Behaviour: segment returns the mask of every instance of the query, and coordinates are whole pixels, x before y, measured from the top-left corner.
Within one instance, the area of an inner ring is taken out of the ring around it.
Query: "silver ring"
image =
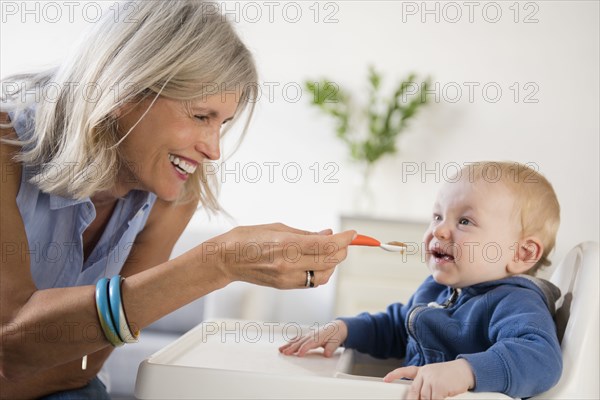
[[[314,281],[314,271],[310,270],[306,271],[307,276],[306,279],[305,287],[310,288],[308,287],[312,288],[315,286]]]

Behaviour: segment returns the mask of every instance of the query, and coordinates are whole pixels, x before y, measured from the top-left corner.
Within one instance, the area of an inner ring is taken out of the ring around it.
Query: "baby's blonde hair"
[[[555,245],[556,237],[560,221],[560,206],[554,190],[550,182],[541,174],[537,170],[537,165],[530,163],[526,165],[516,162],[500,162],[484,161],[470,164],[462,169],[462,179],[469,179],[469,183],[482,180],[490,183],[501,182],[515,195],[516,212],[520,213],[521,229],[521,237],[536,236],[542,243],[544,248],[541,258],[527,273],[534,276],[541,267],[551,265],[549,254]]]
[[[3,140],[24,147],[15,160],[37,168],[38,173],[30,179],[44,192],[80,199],[111,187],[117,178],[117,173],[124,162],[118,146],[130,132],[119,132],[114,112],[123,106],[162,96],[187,104],[210,95],[240,94],[236,120],[246,109],[245,132],[258,95],[257,73],[253,58],[228,21],[219,12],[218,4],[201,0],[149,1],[124,2],[123,9],[133,11],[130,15],[116,20],[111,13],[106,13],[87,33],[72,53],[56,68],[32,74],[22,74],[3,78],[1,111],[13,111],[13,121],[30,107],[35,106],[34,135],[28,141]],[[213,176],[207,177],[204,168],[198,168],[187,182],[178,201],[199,200],[208,210],[215,211],[221,209],[215,196],[219,186]],[[57,97],[51,100],[46,96],[30,95],[49,92],[54,88],[59,88]],[[9,93],[5,88],[18,87]],[[12,123],[2,127],[12,128]],[[50,174],[54,179],[45,179]]]

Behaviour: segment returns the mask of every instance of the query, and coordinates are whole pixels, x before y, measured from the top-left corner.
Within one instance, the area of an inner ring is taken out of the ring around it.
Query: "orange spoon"
[[[358,234],[356,238],[349,245],[369,246],[374,247],[379,247],[387,251],[394,252],[402,252],[406,249],[407,245],[401,242],[396,242],[382,243],[376,239],[365,235]]]

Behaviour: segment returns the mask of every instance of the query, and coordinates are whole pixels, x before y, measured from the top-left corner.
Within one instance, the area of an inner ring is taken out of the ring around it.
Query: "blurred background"
[[[368,1],[226,2],[218,3],[255,56],[261,79],[261,95],[252,124],[239,150],[224,160],[216,173],[222,183],[221,202],[231,217],[208,217],[202,210],[197,213],[176,249],[175,254],[238,225],[278,222],[310,231],[333,229],[369,227],[368,233],[385,241],[405,239],[393,234],[395,226],[427,224],[436,192],[457,167],[479,160],[510,160],[533,165],[553,183],[562,207],[562,219],[553,259],[559,261],[577,242],[599,239],[599,95],[600,3],[595,1],[451,2]],[[389,91],[410,72],[431,77],[429,104],[421,109],[397,141],[398,153],[383,157],[374,165],[369,184],[372,196],[367,206],[357,207],[355,199],[360,196],[362,169],[351,161],[348,149],[335,135],[335,123],[311,104],[311,96],[303,82],[326,78],[349,90],[357,104],[367,104],[368,66],[374,66],[382,75],[382,92]],[[78,2],[71,15],[62,2],[2,2],[1,77],[17,72],[30,71],[59,62],[75,38],[95,19],[96,5],[107,13],[114,2]],[[205,300],[204,317],[239,317],[308,324],[327,321],[335,315],[336,279],[328,285],[314,290],[278,291],[235,283]],[[225,155],[233,149],[240,135],[237,128],[224,140]],[[376,262],[365,265],[365,274],[378,275]],[[46,4],[55,3],[60,15]]]

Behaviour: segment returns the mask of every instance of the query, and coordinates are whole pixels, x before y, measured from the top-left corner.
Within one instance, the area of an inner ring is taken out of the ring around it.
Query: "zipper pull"
[[[427,304],[428,307],[437,308],[447,308],[453,305],[456,301],[460,295],[462,289],[458,288],[452,288],[451,294],[450,295],[446,300],[444,303],[440,304],[436,302],[431,302]]]
[[[458,288],[453,288],[451,293],[449,297],[441,306],[443,308],[447,308],[453,305],[456,301],[460,295],[462,289]]]

